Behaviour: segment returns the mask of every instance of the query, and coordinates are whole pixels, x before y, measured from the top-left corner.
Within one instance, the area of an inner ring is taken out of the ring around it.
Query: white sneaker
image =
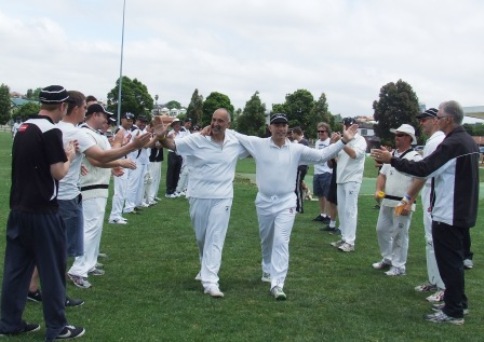
[[[281,287],[277,286],[275,286],[275,287],[271,289],[271,293],[276,300],[286,300],[286,295],[283,291]]]
[[[472,269],[473,267],[473,261],[470,259],[465,259],[463,262],[464,268],[467,269]]]
[[[199,272],[195,277],[194,279],[197,281],[201,281],[202,277],[201,279],[201,273]]]
[[[345,242],[343,240],[340,240],[330,243],[330,245],[337,248],[344,244]]]
[[[115,219],[113,220],[109,220],[108,222],[109,224],[113,224],[126,225],[127,223],[128,222],[120,219]]]
[[[401,276],[405,275],[405,268],[396,267],[392,266],[389,271],[388,271],[384,273],[388,276]]]
[[[271,277],[270,273],[263,272],[261,279],[262,282],[266,282],[270,283],[271,281]]]
[[[339,250],[345,252],[351,252],[355,250],[355,249],[354,245],[349,244],[345,242],[346,243],[344,243],[338,247]]]
[[[392,265],[390,261],[386,259],[382,259],[381,261],[372,264],[372,266],[373,268],[379,270],[384,269]]]
[[[438,290],[438,288],[436,285],[428,283],[424,283],[424,284],[419,285],[414,288],[416,292],[429,292]]]
[[[222,298],[224,297],[224,293],[220,291],[220,290],[217,286],[213,286],[206,289],[205,289],[204,293],[209,295],[214,298]]]
[[[172,194],[165,194],[165,198],[168,198],[173,199],[177,198],[176,194],[174,193]]]
[[[444,290],[440,290],[427,297],[426,299],[428,302],[435,303],[442,302],[444,298]]]

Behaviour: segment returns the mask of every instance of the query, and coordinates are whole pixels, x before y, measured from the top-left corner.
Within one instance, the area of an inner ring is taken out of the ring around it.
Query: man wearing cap
[[[248,155],[247,151],[239,144],[238,140],[226,133],[231,121],[230,114],[226,109],[220,108],[212,114],[211,131],[211,136],[196,134],[189,135],[178,139],[171,137],[166,137],[166,131],[156,132],[163,146],[178,153],[186,158],[188,166],[198,170],[190,176],[187,194],[189,198],[191,222],[194,230],[199,251],[200,271],[194,279],[201,281],[205,293],[214,298],[224,297],[224,293],[220,291],[218,273],[221,266],[222,253],[229,222],[233,196],[233,183],[237,160]]]
[[[87,279],[89,273],[101,276],[105,272],[95,267],[97,259],[102,231],[111,173],[111,168],[135,168],[135,164],[130,159],[114,159],[124,156],[127,152],[137,149],[140,145],[143,146],[151,135],[138,136],[136,140],[122,147],[112,149],[106,137],[100,133],[107,124],[112,115],[99,104],[92,104],[87,108],[85,123],[78,128],[87,136],[90,142],[94,142],[94,146],[84,151],[86,158],[83,162],[88,172],[80,178],[80,187],[82,202],[84,227],[83,232],[83,254],[76,257],[72,266],[68,271],[68,275],[73,284],[80,288],[88,288],[92,286]],[[116,138],[122,140],[123,136],[121,132]],[[105,159],[104,154],[112,157]],[[97,152],[92,153],[91,149]]]
[[[291,143],[287,137],[288,123],[286,115],[281,113],[275,113],[270,120],[270,126],[271,138],[261,138],[234,133],[242,146],[246,148],[256,161],[256,180],[258,192],[255,202],[257,211],[262,253],[262,281],[271,283],[270,292],[276,300],[285,300],[286,296],[283,289],[288,270],[289,260],[289,242],[296,212],[296,195],[293,190],[296,179],[297,165],[307,163],[316,163],[326,161],[332,158],[352,140],[357,131],[357,125],[347,127],[344,131],[343,138],[336,143],[322,150],[316,150],[300,144]]]
[[[98,117],[106,116],[107,119],[112,118],[112,114],[108,112],[99,104],[92,104],[86,113],[86,103],[85,96],[81,93],[77,91],[68,91],[69,96],[67,114],[56,126],[63,132],[63,138],[64,144],[71,140],[75,140],[79,143],[75,158],[71,164],[68,173],[59,183],[59,191],[58,195],[59,211],[66,223],[67,231],[67,252],[69,257],[78,257],[82,255],[84,250],[83,243],[83,226],[81,192],[79,188],[79,182],[81,174],[81,165],[84,156],[97,160],[100,163],[105,163],[116,160],[123,157],[127,153],[137,148],[147,138],[139,139],[121,147],[107,150],[100,148],[88,133],[87,130],[79,127],[78,123],[83,122],[86,114],[90,118],[93,113],[98,113]],[[117,161],[118,166],[132,167],[133,164],[127,159]],[[123,135],[117,135],[115,145],[122,145]]]
[[[390,267],[390,269],[384,273],[388,276],[396,276],[405,275],[409,241],[409,236],[408,234],[413,213],[415,210],[414,197],[409,196],[407,192],[413,181],[413,177],[404,174],[398,171],[389,164],[384,164],[381,169],[378,178],[377,176],[375,197],[377,200],[381,198],[379,194],[383,192],[385,195],[381,201],[378,219],[376,229],[378,242],[382,259],[378,262],[372,264],[373,268],[381,270]],[[421,155],[410,146],[417,144],[414,127],[407,124],[402,124],[399,128],[390,130],[395,136],[395,148],[392,153],[395,158],[417,161],[422,159]]]
[[[68,325],[65,315],[66,285],[65,280],[66,258],[66,237],[65,224],[58,212],[57,194],[58,182],[66,175],[75,156],[76,142],[70,142],[64,150],[62,132],[54,125],[66,114],[68,93],[62,86],[52,85],[41,90],[39,97],[41,103],[39,115],[31,118],[21,125],[13,142],[12,157],[12,184],[10,196],[10,212],[7,224],[7,233],[2,293],[0,329],[0,336],[26,333],[40,330],[40,324],[29,324],[21,319],[25,307],[30,280],[34,267],[37,266],[44,291],[43,300],[43,310],[46,327],[46,340],[51,341],[57,338],[76,337],[82,336],[85,332],[84,328]]]
[[[479,164],[480,154],[479,149],[475,142],[462,126],[462,122],[464,115],[462,108],[457,101],[446,101],[441,104],[436,117],[439,122],[440,128],[446,136],[434,152],[422,160],[417,162],[394,158],[389,152],[379,149],[372,151],[372,156],[379,162],[389,163],[398,170],[419,177],[434,178],[431,189],[432,195],[432,237],[438,268],[446,289],[444,295],[444,304],[432,307],[435,313],[427,315],[425,319],[434,323],[447,323],[457,325],[464,324],[464,313],[468,312],[468,302],[465,292],[465,282],[463,262],[465,250],[465,239],[469,229],[475,225],[477,217],[479,186]]]
[[[183,158],[174,151],[169,149],[168,156],[168,163],[166,177],[166,190],[165,197],[170,199],[177,198],[178,194],[176,190],[178,184],[181,168],[183,162]],[[169,132],[167,137],[176,140],[182,138],[184,134],[181,134],[181,123],[179,119],[175,118],[171,124],[172,130]]]
[[[421,196],[423,212],[423,219],[426,247],[426,254],[428,281],[415,287],[415,291],[422,292],[437,291],[426,298],[431,302],[441,302],[443,298],[445,286],[440,275],[436,261],[432,237],[431,197],[431,190],[432,178],[427,179],[415,178],[410,189],[407,192],[410,197],[415,198],[422,188]],[[445,135],[440,129],[437,117],[438,109],[430,108],[417,116],[423,133],[429,137],[423,149],[423,156],[424,158],[430,155],[444,139]]]
[[[336,172],[338,211],[338,215],[340,223],[341,239],[330,244],[341,251],[346,252],[354,251],[354,247],[356,238],[356,234],[358,211],[358,198],[363,176],[367,145],[366,141],[360,134],[356,134],[353,140],[346,145],[338,154],[338,164]],[[352,118],[345,118],[342,123],[346,129],[357,122]]]

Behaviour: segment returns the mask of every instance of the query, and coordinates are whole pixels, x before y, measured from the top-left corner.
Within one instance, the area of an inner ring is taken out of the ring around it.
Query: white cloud
[[[154,0],[127,0],[123,74],[145,83],[152,95],[158,94],[161,102],[174,99],[187,105],[195,87],[206,97],[213,91],[225,93],[230,97],[235,107],[242,107],[257,89],[268,107],[284,101],[285,95],[301,88],[310,90],[315,98],[325,91],[331,111],[345,115],[372,114],[372,101],[378,99],[379,90],[384,84],[402,79],[412,85],[420,100],[430,106],[451,98],[458,100],[465,106],[482,105],[484,48],[481,43],[484,25],[480,15],[484,9],[484,3],[478,0],[444,1],[323,0],[277,1],[236,0],[214,1],[179,0],[174,2],[162,2]],[[20,92],[55,82],[105,99],[119,75],[122,10],[122,0],[50,1],[48,8],[33,0],[10,2],[0,10],[0,42],[2,49],[0,56],[0,81]]]

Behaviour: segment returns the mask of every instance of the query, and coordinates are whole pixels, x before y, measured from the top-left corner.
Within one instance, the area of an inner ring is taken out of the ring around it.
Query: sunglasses
[[[406,134],[400,133],[396,133],[395,135],[396,137],[400,137],[409,136]]]
[[[322,130],[318,130],[318,133],[325,133],[328,131]]]

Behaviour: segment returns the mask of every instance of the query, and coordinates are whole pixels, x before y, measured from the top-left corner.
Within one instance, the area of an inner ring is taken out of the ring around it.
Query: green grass
[[[220,300],[215,300],[203,294],[201,286],[194,278],[199,269],[198,254],[189,220],[187,203],[185,199],[163,200],[157,206],[145,209],[142,215],[129,217],[129,226],[105,225],[101,249],[110,256],[105,262],[106,276],[90,278],[94,288],[83,290],[68,284],[69,295],[82,298],[87,302],[82,307],[67,309],[69,323],[84,325],[87,331],[83,341],[383,341],[483,341],[484,294],[483,219],[472,232],[475,269],[466,272],[466,282],[471,311],[464,326],[435,325],[424,321],[421,316],[429,312],[430,306],[424,299],[426,295],[416,293],[412,288],[426,279],[422,220],[420,206],[413,218],[406,277],[390,278],[371,268],[371,263],[379,259],[375,228],[377,211],[373,209],[374,201],[371,195],[361,195],[359,203],[359,221],[355,253],[341,254],[328,244],[336,238],[319,231],[320,225],[310,220],[318,213],[317,202],[306,202],[306,213],[297,217],[290,246],[290,268],[285,287],[288,298],[286,302],[276,302],[269,294],[268,285],[261,282],[260,253],[256,214],[253,202],[256,194],[256,187],[246,179],[237,178],[231,220],[224,251],[220,285],[226,296]],[[10,177],[10,134],[0,134],[0,228],[5,235]],[[23,317],[29,321],[42,323],[41,305],[28,303]],[[240,161],[237,170],[240,174],[253,173],[253,159]],[[42,341],[42,332],[11,339],[11,341]],[[5,238],[0,240],[0,254],[4,253]]]

